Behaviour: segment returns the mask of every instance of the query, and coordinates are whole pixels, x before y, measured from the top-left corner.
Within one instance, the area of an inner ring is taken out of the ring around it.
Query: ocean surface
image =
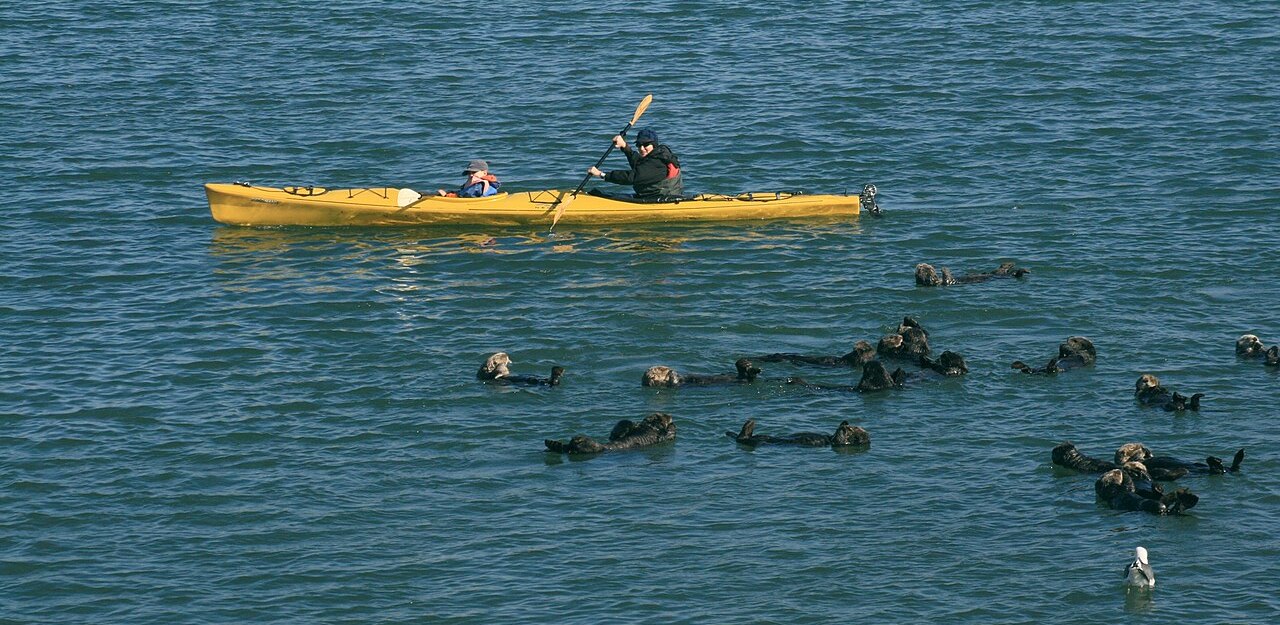
[[[212,2],[33,2],[0,3],[0,483],[0,623],[130,624],[351,623],[1274,623],[1280,620],[1280,372],[1234,356],[1234,339],[1247,332],[1280,343],[1280,6],[1273,2],[700,2]],[[544,229],[256,229],[221,226],[210,218],[203,182],[440,188],[460,184],[463,165],[483,157],[509,189],[573,188],[647,93],[655,97],[641,121],[682,157],[687,191],[848,192],[874,182],[885,214],[840,220]],[[964,354],[970,374],[877,394],[821,392],[784,384],[789,376],[851,385],[853,372],[769,363],[755,385],[657,390],[640,387],[641,372],[659,363],[687,373],[729,373],[735,358],[773,352],[837,354],[892,331],[909,314],[929,329],[932,348]],[[1053,467],[1049,450],[1066,439],[1097,458],[1132,440],[1183,459],[1248,452],[1241,473],[1180,479],[1201,501],[1183,517],[1112,511],[1095,501],[1093,477]],[[543,438],[606,437],[615,421],[668,411],[679,429],[674,444],[589,458],[545,454]],[[741,448],[724,436],[751,417],[760,433],[829,432],[845,419],[870,431],[870,449]],[[567,367],[559,388],[493,388],[473,378],[486,355],[508,351],[518,374]],[[915,264],[988,272],[1005,260],[1033,270],[1026,278],[944,288],[915,287]],[[1096,366],[1046,378],[1010,370],[1014,359],[1042,365],[1070,335],[1093,339]],[[1145,372],[1184,394],[1205,392],[1203,410],[1176,414],[1136,404],[1132,385]],[[1151,594],[1125,593],[1121,572],[1136,545],[1148,548],[1159,584]]]

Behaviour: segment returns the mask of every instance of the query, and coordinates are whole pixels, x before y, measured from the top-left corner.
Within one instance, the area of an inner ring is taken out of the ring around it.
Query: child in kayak
[[[496,195],[501,184],[496,177],[489,173],[487,161],[476,159],[471,161],[463,173],[468,178],[457,191],[452,192],[441,189],[437,190],[438,195],[448,197],[458,197],[475,198]]]

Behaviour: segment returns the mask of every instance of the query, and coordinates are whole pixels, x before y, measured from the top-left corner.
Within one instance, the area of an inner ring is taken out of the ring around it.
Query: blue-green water
[[[1275,622],[1280,615],[1278,372],[1234,357],[1233,340],[1246,331],[1280,343],[1280,88],[1275,80],[1280,14],[1274,3],[913,2],[776,4],[757,2],[344,3],[324,10],[306,2],[16,2],[0,5],[0,181],[0,319],[0,623],[384,623]],[[235,229],[211,221],[202,182],[446,187],[470,158],[486,158],[511,189],[572,187],[647,92],[655,97],[643,120],[681,155],[689,190],[845,192],[874,181],[887,214],[879,219],[541,231]],[[824,394],[780,384],[788,375],[848,384],[849,374],[770,364],[756,386],[658,391],[639,387],[640,372],[658,363],[689,372],[727,372],[737,356],[779,351],[837,354],[891,330],[907,314],[930,329],[932,346],[965,354],[970,375],[878,395]],[[1096,457],[1136,439],[1162,453],[1195,459],[1249,449],[1242,474],[1184,479],[1202,500],[1186,517],[1111,512],[1094,502],[1093,477],[1052,469],[1049,449],[1068,438]],[[545,455],[542,439],[607,434],[613,422],[661,409],[676,417],[675,444],[581,461]],[[723,437],[749,417],[763,434],[830,429],[845,418],[872,433],[867,452],[740,447]],[[1030,278],[939,290],[913,286],[915,263],[988,271],[1004,259],[1032,268]],[[1050,378],[1018,375],[1010,361],[1043,361],[1072,334],[1090,336],[1100,351],[1097,367]],[[484,356],[507,350],[522,374],[569,368],[560,389],[487,388],[472,377]],[[1201,413],[1174,414],[1135,405],[1132,383],[1149,372],[1178,390],[1208,393]],[[1119,573],[1136,544],[1148,547],[1160,584],[1151,596],[1125,596]]]

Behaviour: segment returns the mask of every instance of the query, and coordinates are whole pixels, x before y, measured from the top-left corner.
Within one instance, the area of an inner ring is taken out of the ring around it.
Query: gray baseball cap
[[[478,171],[488,171],[489,167],[486,161],[479,159],[472,159],[463,173],[467,174]]]

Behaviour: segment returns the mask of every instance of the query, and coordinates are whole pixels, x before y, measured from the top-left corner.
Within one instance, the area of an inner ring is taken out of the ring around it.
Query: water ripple
[[[593,623],[620,613],[637,622],[834,622],[854,609],[867,620],[973,622],[1110,621],[1132,615],[1186,621],[1275,620],[1275,510],[1280,498],[1268,411],[1278,374],[1231,353],[1241,332],[1280,342],[1274,309],[1280,140],[1274,11],[1262,4],[1177,2],[1157,14],[1139,5],[880,4],[856,9],[828,0],[791,12],[763,3],[521,3],[477,9],[470,3],[171,3],[140,0],[107,4],[30,2],[6,8],[0,57],[0,124],[9,140],[0,176],[12,182],[0,235],[0,450],[0,560],[8,621],[166,623],[423,621]],[[511,189],[573,186],[645,92],[656,96],[643,120],[679,152],[691,190],[845,192],[876,182],[887,215],[838,221],[524,229],[238,229],[213,224],[200,184],[211,181],[432,188],[456,183],[459,164],[483,156]],[[905,314],[924,322],[934,347],[964,353],[971,374],[882,394],[823,393],[781,384],[788,375],[852,385],[854,373],[768,362],[761,384],[728,388],[641,389],[639,375],[654,363],[698,373],[729,372],[734,358],[778,351],[836,354],[893,330]],[[1064,439],[1099,457],[1131,439],[1186,459],[1249,450],[1243,473],[1186,480],[1203,499],[1189,516],[1158,518],[1109,511],[1094,502],[1092,478],[1051,467],[1048,450]],[[606,434],[615,421],[661,410],[676,416],[677,443],[585,460],[545,454],[542,439]],[[843,419],[869,429],[874,444],[865,452],[739,447],[723,436],[753,417],[763,432],[829,431]],[[916,262],[980,272],[1009,259],[1033,270],[1029,277],[944,289],[914,287]],[[502,349],[524,374],[568,368],[561,388],[494,388],[471,378],[481,359]],[[1055,377],[1023,376],[1008,363],[1045,361],[1069,335],[1089,336],[1100,349],[1096,367]],[[1208,394],[1200,414],[1138,407],[1130,390],[1139,373],[1153,373],[1178,390]],[[1125,598],[1118,571],[1138,543],[1149,547],[1163,587],[1147,600]]]

